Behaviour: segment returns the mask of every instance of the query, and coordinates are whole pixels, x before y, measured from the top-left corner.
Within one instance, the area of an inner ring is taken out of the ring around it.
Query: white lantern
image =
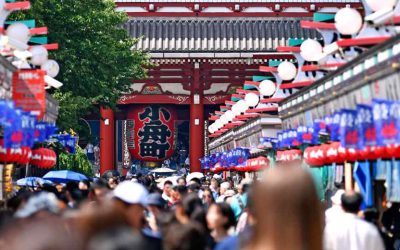
[[[30,33],[29,29],[25,24],[20,22],[16,22],[8,26],[8,27],[6,31],[6,35],[11,39],[15,40],[24,44],[27,44],[30,38]]]
[[[276,89],[276,87],[275,83],[270,80],[263,80],[259,85],[259,91],[262,96],[271,96],[275,93]]]
[[[259,96],[257,94],[250,92],[251,93],[247,93],[245,97],[245,103],[246,103],[248,107],[253,107],[257,106],[257,105],[259,102]]]
[[[342,8],[336,13],[335,18],[335,26],[336,28],[341,34],[346,35],[352,35],[358,33],[362,27],[363,23],[362,17],[360,13],[356,10],[352,8]],[[380,2],[384,2],[386,1],[382,1]]]
[[[234,115],[236,116],[240,114],[241,113],[239,109],[239,107],[237,103],[235,103],[232,107],[231,109]]]
[[[278,67],[278,74],[281,79],[285,81],[289,81],[294,79],[296,77],[297,71],[297,70],[294,64],[290,62],[287,61],[281,62]]]
[[[238,109],[240,112],[241,113],[245,113],[248,108],[249,108],[247,104],[244,100],[241,100],[237,102],[238,108]]]
[[[300,49],[301,52],[300,53],[303,58],[307,61],[318,61],[322,54],[323,49],[321,45],[318,41],[311,39],[307,39],[301,44]]]
[[[58,75],[60,68],[58,64],[55,60],[48,60],[43,64],[41,65],[41,69],[45,71],[46,71],[47,75],[54,78],[55,77]]]
[[[218,130],[223,127],[223,125],[220,119],[219,119],[215,121],[215,125],[217,126],[215,126],[216,130]]]
[[[220,117],[220,121],[221,121],[223,125],[225,125],[229,123],[228,119],[227,119],[225,114],[224,114]]]
[[[395,7],[397,1],[395,0],[366,0],[367,5],[374,11],[379,11],[385,9],[394,8],[394,5]]]
[[[214,132],[213,127],[210,125],[208,128],[208,132],[211,134],[215,133]]]
[[[48,59],[48,53],[47,49],[42,46],[32,46],[29,51],[32,53],[32,57],[31,58],[30,63],[34,65],[39,66],[45,63]]]
[[[229,111],[226,111],[225,115],[228,121],[230,122],[234,119],[235,115],[232,110],[227,110]]]

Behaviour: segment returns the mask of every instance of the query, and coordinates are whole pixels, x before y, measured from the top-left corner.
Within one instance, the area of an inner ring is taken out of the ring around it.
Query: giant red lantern
[[[127,116],[128,118],[128,129],[127,133],[128,143],[128,148],[132,156],[136,159],[144,161],[152,161],[150,162],[162,161],[171,157],[175,148],[175,137],[176,131],[175,127],[176,115],[175,109],[156,105],[150,105],[148,106],[137,106],[130,110]]]

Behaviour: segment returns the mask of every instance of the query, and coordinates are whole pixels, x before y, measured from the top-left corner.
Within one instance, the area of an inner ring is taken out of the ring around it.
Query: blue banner
[[[379,146],[384,146],[390,144],[394,144],[398,142],[399,126],[399,117],[400,107],[398,102],[391,101],[387,100],[380,100],[374,99],[372,104],[374,125],[376,130],[377,144]]]
[[[356,110],[344,109],[341,111],[340,124],[340,141],[342,146],[348,148],[357,148],[358,144],[358,133],[356,124],[357,112]]]
[[[362,149],[366,146],[376,146],[377,143],[376,138],[376,131],[374,125],[372,107],[368,105],[359,104],[358,106],[357,104],[357,120],[356,125],[357,123],[358,137],[358,149]]]

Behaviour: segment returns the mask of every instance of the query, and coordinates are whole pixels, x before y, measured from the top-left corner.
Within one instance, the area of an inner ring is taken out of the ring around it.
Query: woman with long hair
[[[252,237],[243,248],[248,250],[323,250],[323,244],[322,240],[323,230],[323,218],[322,205],[318,199],[316,189],[311,175],[304,169],[300,167],[290,166],[280,166],[267,171],[266,175],[262,182],[255,186],[255,193],[253,201],[255,205],[253,213],[255,221]]]
[[[231,227],[235,226],[236,223],[234,214],[229,204],[225,203],[213,203],[209,208],[206,218],[208,227],[211,232],[211,236],[214,238],[215,242],[220,242],[228,236],[228,232]]]
[[[211,204],[215,203],[215,200],[213,196],[212,190],[208,187],[205,187],[202,194],[202,200],[204,208],[208,209],[211,205]]]

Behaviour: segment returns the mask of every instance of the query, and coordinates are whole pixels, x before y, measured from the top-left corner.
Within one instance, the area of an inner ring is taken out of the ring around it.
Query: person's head
[[[146,204],[146,199],[148,195],[148,192],[144,186],[140,184],[128,181],[124,181],[117,186],[113,192],[114,201],[117,206],[124,211],[127,219],[130,225],[134,228],[139,230],[142,228],[144,219],[144,207]]]
[[[303,249],[314,250],[322,250],[323,213],[321,204],[318,198],[314,182],[310,174],[304,169],[298,166],[281,166],[268,170],[262,182],[255,184],[254,192],[251,196],[254,207],[250,208],[252,215],[255,219],[254,232],[246,248],[247,249],[261,249],[266,246],[272,250],[284,249],[299,250]]]
[[[149,194],[146,201],[147,209],[151,212],[156,216],[160,213],[159,212],[164,210],[166,206],[166,202],[162,197],[160,193],[152,193],[150,194]]]
[[[79,186],[77,182],[68,182],[66,185],[66,192],[67,198],[69,202],[73,202],[80,203],[85,197],[82,191],[82,190],[79,189]]]
[[[188,188],[188,192],[191,193],[198,193],[200,190],[200,185],[196,183],[193,183],[189,185]]]
[[[107,193],[109,193],[110,190],[106,181],[100,178],[98,178],[94,180],[90,188],[91,191],[90,194],[91,199],[97,201],[101,201],[106,197]]]
[[[210,182],[210,187],[215,190],[216,190],[218,189],[220,184],[219,185],[219,181],[215,178],[212,178]]]
[[[190,178],[189,185],[196,184],[200,186],[201,186],[201,182],[199,178],[192,178],[191,180]]]
[[[166,182],[165,180],[163,187],[163,191],[165,195],[169,196],[171,195],[171,191],[172,185],[173,185],[171,181],[167,180]]]
[[[181,186],[186,186],[187,185],[186,180],[184,177],[181,177],[177,179],[177,184]]]
[[[82,190],[89,190],[90,186],[90,182],[87,180],[81,180],[79,183],[79,189]]]
[[[181,201],[183,198],[188,192],[187,187],[185,186],[174,186],[172,189],[171,196],[174,202]]]
[[[211,189],[207,187],[207,188],[204,189],[203,194],[203,203],[209,205],[210,205],[215,202]]]
[[[112,177],[108,179],[108,185],[110,189],[115,189],[118,184],[118,178],[116,177]]]
[[[184,224],[174,223],[169,226],[164,237],[163,242],[163,249],[168,250],[202,250],[206,248],[206,236],[204,231],[201,226],[193,222],[188,222],[190,223]]]
[[[220,189],[220,194],[223,195],[224,195],[226,191],[230,189],[230,187],[231,187],[229,182],[223,182],[222,184],[221,182]]]
[[[207,214],[207,224],[209,229],[211,230],[215,230],[222,229],[226,231],[229,230],[230,227],[234,226],[236,222],[234,214],[230,206],[226,203],[215,203],[210,206],[208,211]]]
[[[353,191],[346,191],[341,197],[341,203],[342,207],[345,212],[350,213],[356,214],[359,212],[362,201],[362,197],[361,194],[358,193]]]

